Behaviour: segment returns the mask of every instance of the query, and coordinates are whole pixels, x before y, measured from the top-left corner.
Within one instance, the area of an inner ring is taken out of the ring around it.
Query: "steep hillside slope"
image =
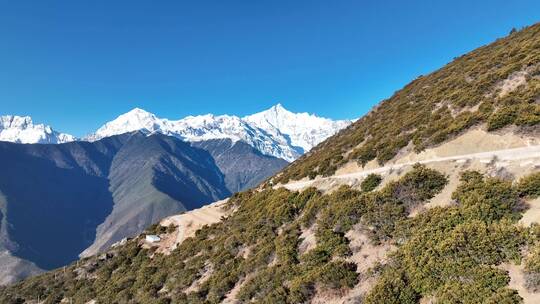
[[[534,295],[538,287],[538,270],[540,235],[536,226],[529,227],[517,224],[524,211],[523,204],[539,195],[540,174],[527,175],[516,184],[473,171],[464,171],[452,197],[456,202],[450,206],[430,209],[414,216],[412,212],[441,193],[448,184],[448,178],[435,170],[417,165],[399,178],[374,191],[364,192],[345,186],[325,195],[313,187],[297,193],[282,189],[245,192],[234,196],[224,205],[216,206],[226,218],[220,222],[204,227],[191,237],[175,242],[183,231],[172,226],[186,227],[179,221],[165,220],[162,226],[155,226],[146,234],[159,234],[161,241],[157,243],[146,243],[144,235],[117,245],[106,254],[85,259],[64,269],[38,276],[0,290],[0,300],[11,304],[39,297],[49,302],[73,301],[85,303],[89,301],[128,303],[246,303],[251,302],[274,303],[420,303],[436,299],[443,303],[521,303],[522,295],[508,285],[519,275],[527,278],[527,284],[518,286]],[[525,266],[514,269],[519,260]]]
[[[109,189],[114,202],[114,207],[107,217],[97,228],[96,241],[82,253],[83,256],[97,253],[107,248],[113,243],[127,236],[136,235],[146,228],[149,224],[154,223],[169,215],[197,208],[216,200],[226,197],[231,193],[226,187],[223,174],[216,165],[214,159],[204,150],[194,149],[188,144],[173,138],[162,135],[146,136],[139,134],[129,139],[116,154],[110,166],[109,181]]]
[[[94,142],[75,142],[58,145],[24,145],[0,142],[0,165],[2,172],[0,179],[0,265],[5,269],[0,276],[3,283],[12,282],[29,274],[62,266],[82,256],[96,254],[125,237],[137,235],[150,225],[168,216],[200,207],[213,201],[227,197],[234,191],[244,190],[257,184],[286,165],[286,161],[263,155],[245,143],[218,142],[198,143],[200,148],[173,137],[157,134],[149,136],[137,132],[107,138]]]
[[[540,122],[540,24],[536,24],[457,58],[443,68],[425,76],[421,76],[378,105],[369,113],[333,137],[317,146],[284,171],[274,182],[282,182],[320,175],[327,176],[333,174],[337,168],[349,162],[355,162],[364,165],[373,160],[383,164],[393,159],[399,151],[406,147],[417,152],[439,144],[476,125],[485,124],[488,130],[493,131],[509,125],[517,125],[523,133]]]
[[[91,244],[95,235],[95,227],[101,223],[112,209],[114,202],[108,190],[108,164],[121,144],[121,139],[112,138],[94,145],[83,143],[75,143],[63,145],[20,145],[8,143],[0,143],[0,157],[2,172],[0,179],[0,190],[3,194],[2,221],[3,235],[7,236],[9,242],[4,241],[3,247],[22,259],[34,262],[39,268],[48,269],[58,267],[77,258],[78,253]]]
[[[229,139],[224,139],[220,140],[211,140],[193,143],[192,145],[203,149],[209,152],[213,157],[221,171],[225,176],[225,182],[229,190],[233,193],[237,192],[257,186],[260,182],[273,175],[285,167],[289,163],[284,160],[265,155],[246,143],[242,141],[233,142]]]
[[[166,219],[139,236],[116,245],[107,254],[84,259],[63,269],[40,275],[0,290],[0,302],[18,303],[39,298],[51,302],[66,301],[108,303],[429,303],[536,303],[540,296],[540,150],[537,117],[539,96],[540,28],[539,23],[461,57],[440,70],[416,80],[356,123],[320,145],[259,188],[235,194],[227,201],[187,214]],[[202,228],[185,239],[182,235],[188,225]],[[148,243],[144,237],[149,234],[158,234],[162,241]],[[211,220],[196,220],[203,214],[213,215]]]
[[[2,215],[2,248],[19,258],[33,263],[41,269],[50,269],[62,266],[76,259],[81,252],[91,245],[98,250],[126,236],[136,235],[149,225],[166,216],[197,207],[224,197],[230,193],[224,183],[223,176],[208,153],[175,139],[162,136],[147,137],[138,133],[110,138],[94,143],[78,142],[60,145],[20,145],[0,142],[0,160],[3,173],[0,177],[0,190],[3,194]]]

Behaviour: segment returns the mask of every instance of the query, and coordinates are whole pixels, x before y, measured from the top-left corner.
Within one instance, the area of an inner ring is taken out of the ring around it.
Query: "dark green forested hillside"
[[[318,175],[329,176],[341,165],[352,160],[357,161],[362,165],[375,158],[380,163],[385,163],[394,157],[400,149],[412,142],[417,151],[441,143],[476,124],[486,123],[488,130],[495,130],[514,123],[524,129],[540,123],[540,24],[535,24],[460,57],[438,70],[426,76],[420,76],[349,127],[319,145],[291,165],[274,182],[286,182],[291,179],[298,179],[308,176],[312,178]],[[504,81],[520,75],[525,78],[526,83],[509,92],[503,87]]]

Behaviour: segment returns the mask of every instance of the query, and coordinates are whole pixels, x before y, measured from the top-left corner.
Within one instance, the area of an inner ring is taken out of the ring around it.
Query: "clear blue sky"
[[[48,123],[56,129],[81,136],[134,107],[140,107],[164,117],[173,118],[206,113],[245,115],[264,109],[278,102],[293,111],[306,111],[333,118],[350,118],[357,117],[419,75],[435,70],[455,57],[505,35],[514,27],[518,28],[540,21],[540,1],[358,1],[251,1],[73,1],[8,1],[0,0],[0,114],[31,115],[35,121]]]

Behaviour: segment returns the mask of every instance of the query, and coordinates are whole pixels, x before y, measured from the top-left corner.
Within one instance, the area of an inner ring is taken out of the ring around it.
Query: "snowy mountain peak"
[[[133,117],[155,117],[155,115],[143,109],[139,108],[136,107],[130,111],[120,116]]]
[[[107,123],[96,131],[95,133],[87,137],[88,140],[93,141],[98,140],[102,138],[125,133],[139,130],[143,130],[151,132],[159,131],[159,125],[161,120],[151,113],[139,108],[135,108],[130,111],[119,116],[115,119]]]
[[[285,109],[281,103],[277,103],[277,104],[273,106],[268,110],[266,111],[273,111],[277,113],[280,112],[289,112],[289,113],[291,112],[286,109]]]
[[[241,140],[249,144],[264,154],[274,156],[291,162],[328,137],[350,124],[350,120],[342,120],[336,121],[306,113],[294,113],[286,109],[280,102],[270,108],[261,112],[241,118],[237,116],[208,114],[196,116],[189,116],[179,120],[172,120],[161,118],[141,108],[135,108],[100,127],[96,132],[86,137],[85,140],[94,141],[107,137],[135,131],[142,131],[146,133],[161,133],[192,142],[216,139],[230,139],[234,142]],[[78,140],[71,135],[57,132],[49,126],[42,124],[34,124],[31,118],[27,116],[0,116],[0,141],[8,141],[18,143],[63,143]]]
[[[230,139],[234,141],[242,140],[265,154],[270,155],[290,161],[294,160],[328,137],[350,124],[349,120],[335,121],[306,113],[291,113],[279,103],[267,110],[242,118],[230,115],[217,115],[210,114],[195,116],[189,116],[179,120],[171,120],[157,117],[153,114],[138,108],[132,110],[107,123],[85,139],[92,141],[98,140],[102,138],[134,131],[141,130],[151,133],[157,132],[177,137],[183,140],[192,142],[215,139]]]
[[[284,107],[281,103],[277,103],[277,104],[268,109],[258,113],[249,116],[258,115],[263,115],[268,117],[287,116],[295,113],[293,113],[285,108]]]
[[[0,116],[0,127],[4,129],[11,128],[25,128],[33,125],[33,122],[30,116],[20,116],[6,115],[4,116]]]
[[[322,118],[312,114],[306,113],[294,113],[287,110],[279,103],[265,111],[264,111],[242,118],[246,121],[276,136],[280,134],[287,135],[288,139],[290,145],[297,148],[301,154],[306,152],[325,139],[351,123],[351,120],[339,120],[335,121],[327,118]]]
[[[135,108],[130,111],[126,113],[119,116],[115,121],[124,123],[133,124],[146,124],[153,121],[158,119],[155,115],[142,109],[138,108]]]
[[[73,136],[68,134],[60,133],[52,129],[49,125],[39,124],[34,125],[30,116],[20,116],[6,115],[4,116],[0,116],[0,141],[5,141],[17,143],[50,143],[52,144],[69,142],[77,139]]]

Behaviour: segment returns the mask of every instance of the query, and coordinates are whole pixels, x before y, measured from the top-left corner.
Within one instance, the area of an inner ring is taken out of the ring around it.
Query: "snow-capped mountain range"
[[[5,116],[0,116],[0,141],[6,141],[18,143],[49,143],[53,144],[69,142],[77,139],[73,136],[68,134],[57,132],[50,127],[43,124],[34,124],[31,118],[27,116],[22,117],[18,116],[7,115]]]
[[[336,132],[350,124],[351,120],[333,120],[306,113],[293,113],[285,109],[280,103],[269,109],[255,114],[244,117],[225,115],[218,116],[211,114],[196,116],[189,116],[179,120],[172,120],[160,118],[153,114],[138,108],[132,110],[105,124],[94,133],[80,140],[95,141],[103,138],[134,131],[141,131],[151,134],[156,132],[179,138],[186,141],[193,142],[215,139],[230,139],[234,142],[241,140],[252,146],[264,154],[274,156],[291,162]],[[2,116],[0,122],[9,121],[18,121],[17,123],[0,124],[0,140],[24,143],[59,143],[78,140],[72,136],[54,131],[50,127],[42,125],[32,125],[30,117]],[[20,123],[19,121],[29,121],[29,123]]]

